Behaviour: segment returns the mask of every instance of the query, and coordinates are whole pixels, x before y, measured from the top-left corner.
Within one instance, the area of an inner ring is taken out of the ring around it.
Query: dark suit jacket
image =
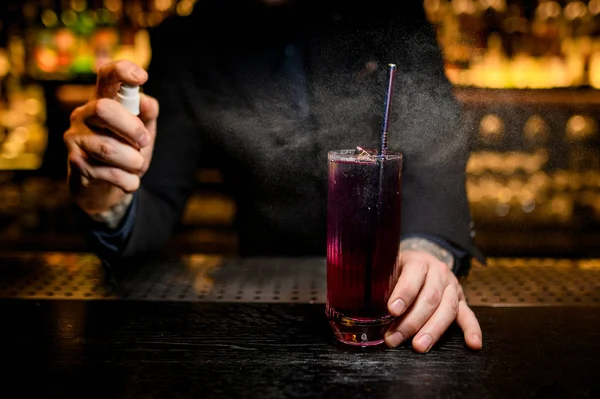
[[[191,16],[169,18],[151,33],[153,55],[145,91],[160,100],[160,113],[153,161],[139,191],[134,228],[122,255],[133,255],[160,248],[180,218],[184,205],[194,186],[194,174],[198,160],[217,162],[238,204],[237,225],[242,255],[308,255],[325,254],[327,165],[327,150],[361,147],[377,148],[388,62],[397,64],[398,70],[389,137],[391,148],[404,153],[402,233],[437,235],[469,251],[473,251],[468,204],[465,193],[465,168],[468,155],[468,138],[460,123],[460,110],[444,73],[443,62],[432,27],[427,22],[420,1],[369,1],[358,7],[354,2],[313,0],[293,1],[284,6],[268,6],[248,0],[200,0]]]

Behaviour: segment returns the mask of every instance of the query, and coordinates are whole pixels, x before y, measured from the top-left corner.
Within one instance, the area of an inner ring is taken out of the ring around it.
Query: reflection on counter
[[[17,298],[35,300],[135,300],[236,303],[326,303],[326,261],[322,258],[287,259],[283,258],[260,258],[232,259],[228,257],[193,254],[107,269],[101,267],[97,258],[89,255],[64,252],[19,254],[2,252],[0,256],[0,268],[3,278],[0,282],[0,298]],[[461,280],[469,303],[476,306],[579,306],[598,306],[600,302],[600,263],[599,259],[491,258],[487,267],[474,266],[468,278]],[[60,328],[77,328],[73,319]]]

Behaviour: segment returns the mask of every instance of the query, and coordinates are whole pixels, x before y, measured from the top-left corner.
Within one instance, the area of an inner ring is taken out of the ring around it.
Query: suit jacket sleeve
[[[172,234],[174,228],[180,220],[187,200],[195,188],[195,172],[201,148],[200,137],[196,124],[194,123],[190,106],[178,93],[185,93],[183,86],[187,79],[192,79],[186,73],[186,65],[178,54],[179,46],[172,44],[181,42],[181,38],[174,38],[162,31],[163,27],[159,26],[156,32],[151,32],[152,58],[148,71],[149,79],[143,91],[159,100],[160,111],[157,123],[157,132],[152,161],[137,193],[137,206],[133,228],[121,255],[127,257],[151,253],[162,248]]]

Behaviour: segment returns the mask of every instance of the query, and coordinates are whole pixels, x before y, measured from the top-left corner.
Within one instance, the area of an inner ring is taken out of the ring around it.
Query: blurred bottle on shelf
[[[4,24],[5,33],[1,36],[5,39],[0,44],[0,85],[1,89],[0,98],[0,170],[30,170],[39,168],[43,154],[46,148],[47,132],[44,124],[46,119],[46,110],[43,91],[39,85],[30,81],[27,75],[26,62],[26,40],[24,34],[26,26],[26,18],[21,19],[15,18],[12,24]],[[23,10],[25,16],[32,12],[25,4]]]
[[[143,66],[148,66],[151,52],[147,29],[160,24],[166,16],[174,11],[175,0],[130,1],[114,0],[44,0],[27,3],[23,8],[25,16],[30,54],[28,66],[30,75],[39,80],[68,80],[95,74],[101,65],[115,59],[129,59]]]
[[[485,0],[424,0],[424,8],[429,19],[435,27],[445,58],[448,78],[455,85],[488,88],[528,88],[539,89],[573,87],[585,87],[600,88],[600,0],[558,2],[551,0],[525,1]]]

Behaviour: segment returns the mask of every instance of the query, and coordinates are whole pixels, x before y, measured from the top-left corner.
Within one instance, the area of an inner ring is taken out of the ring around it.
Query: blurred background
[[[467,190],[476,227],[476,243],[490,256],[552,256],[579,257],[600,256],[600,119],[600,0],[581,1],[507,0],[424,0],[423,6],[436,31],[444,55],[447,76],[465,110],[465,122],[472,137],[473,153],[468,165]],[[152,54],[147,31],[171,15],[189,16],[196,0],[4,0],[0,5],[0,249],[85,251],[84,242],[76,233],[65,183],[66,153],[62,139],[72,109],[88,100],[93,88],[96,68],[111,59],[128,59],[147,67]],[[230,226],[236,207],[222,187],[219,172],[203,164],[197,171],[198,189],[189,202],[182,226],[170,244],[176,250],[213,253],[236,253],[236,237]]]

